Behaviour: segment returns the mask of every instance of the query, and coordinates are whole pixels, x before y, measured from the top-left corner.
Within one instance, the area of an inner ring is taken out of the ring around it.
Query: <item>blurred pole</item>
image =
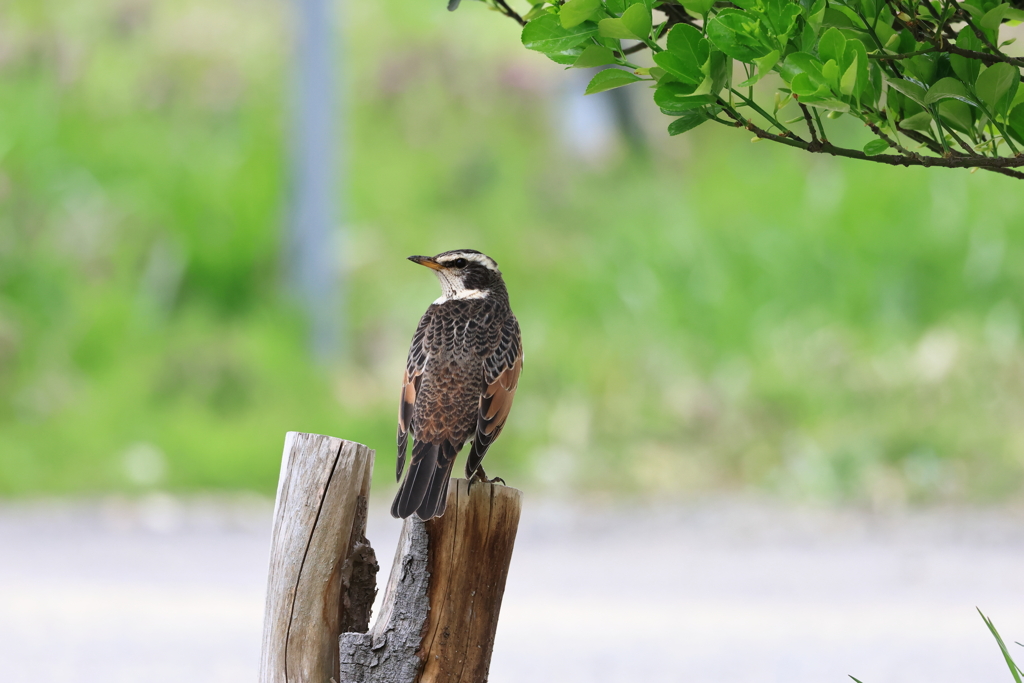
[[[310,324],[310,347],[317,360],[326,360],[337,353],[342,331],[342,282],[337,267],[336,248],[341,242],[339,209],[335,197],[339,183],[334,153],[337,142],[335,127],[339,110],[336,101],[334,62],[336,58],[331,0],[294,0],[297,4],[295,77],[292,141],[292,203],[288,231],[288,267],[291,284],[308,316]]]
[[[643,157],[647,152],[647,146],[629,89],[621,88],[592,95],[583,95],[589,81],[600,69],[574,69],[569,72],[562,88],[558,113],[563,143],[574,156],[590,162],[600,162],[614,149],[616,140],[620,139],[634,156]]]

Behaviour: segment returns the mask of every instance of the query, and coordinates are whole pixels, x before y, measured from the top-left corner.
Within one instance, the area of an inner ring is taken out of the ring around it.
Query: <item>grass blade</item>
[[[1016,683],[1022,683],[1021,674],[1022,673],[1010,654],[1005,644],[991,620],[984,615],[980,610],[980,608],[976,608],[996,640],[1009,667]]]

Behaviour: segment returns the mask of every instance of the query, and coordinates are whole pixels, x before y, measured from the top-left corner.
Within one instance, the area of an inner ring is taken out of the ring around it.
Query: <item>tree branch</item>
[[[868,161],[894,166],[910,166],[952,168],[964,168],[1007,169],[1024,167],[1024,156],[1012,157],[970,157],[963,155],[955,155],[943,157],[889,155],[885,154],[870,156],[862,151],[838,147],[826,141],[815,153],[824,153],[835,156]],[[761,129],[751,121],[742,117],[720,97],[718,103],[722,107],[725,113],[739,125],[754,133],[758,138],[765,139],[812,152],[810,143],[789,134],[777,135]]]

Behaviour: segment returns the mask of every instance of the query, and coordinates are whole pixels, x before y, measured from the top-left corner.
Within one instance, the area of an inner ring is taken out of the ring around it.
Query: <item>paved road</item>
[[[525,514],[508,585],[492,668],[493,683],[549,682],[843,682],[850,673],[867,683],[1012,681],[997,649],[973,607],[982,606],[1010,640],[1024,640],[1024,512],[952,510],[880,515],[851,511],[801,509],[733,500],[638,508],[532,503]],[[257,668],[270,515],[270,503],[257,499],[194,499],[184,503],[164,495],[135,501],[0,503],[0,682],[5,683],[252,683]],[[380,510],[372,513],[369,534],[384,565],[391,561],[398,526]]]

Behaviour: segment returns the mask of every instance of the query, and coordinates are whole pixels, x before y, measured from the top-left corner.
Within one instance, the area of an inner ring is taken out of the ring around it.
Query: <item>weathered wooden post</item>
[[[374,452],[364,445],[331,437],[289,432],[286,438],[274,515],[260,673],[260,683],[327,682],[338,675],[337,643],[340,632],[367,629],[370,609],[375,595],[376,560],[365,536],[366,514]]]
[[[290,433],[287,439],[276,508],[264,632],[260,683],[483,683],[487,678],[496,628],[521,509],[521,492],[512,488],[457,479],[450,487],[446,514],[425,523],[415,518],[405,521],[380,613],[368,633],[369,609],[375,594],[376,561],[364,536],[366,503],[374,452],[362,445],[322,436]]]
[[[345,633],[341,637],[341,683],[483,683],[487,678],[496,628],[521,510],[521,491],[507,487],[456,479],[450,487],[446,513],[425,523],[415,518],[406,519],[380,613],[370,634]]]

